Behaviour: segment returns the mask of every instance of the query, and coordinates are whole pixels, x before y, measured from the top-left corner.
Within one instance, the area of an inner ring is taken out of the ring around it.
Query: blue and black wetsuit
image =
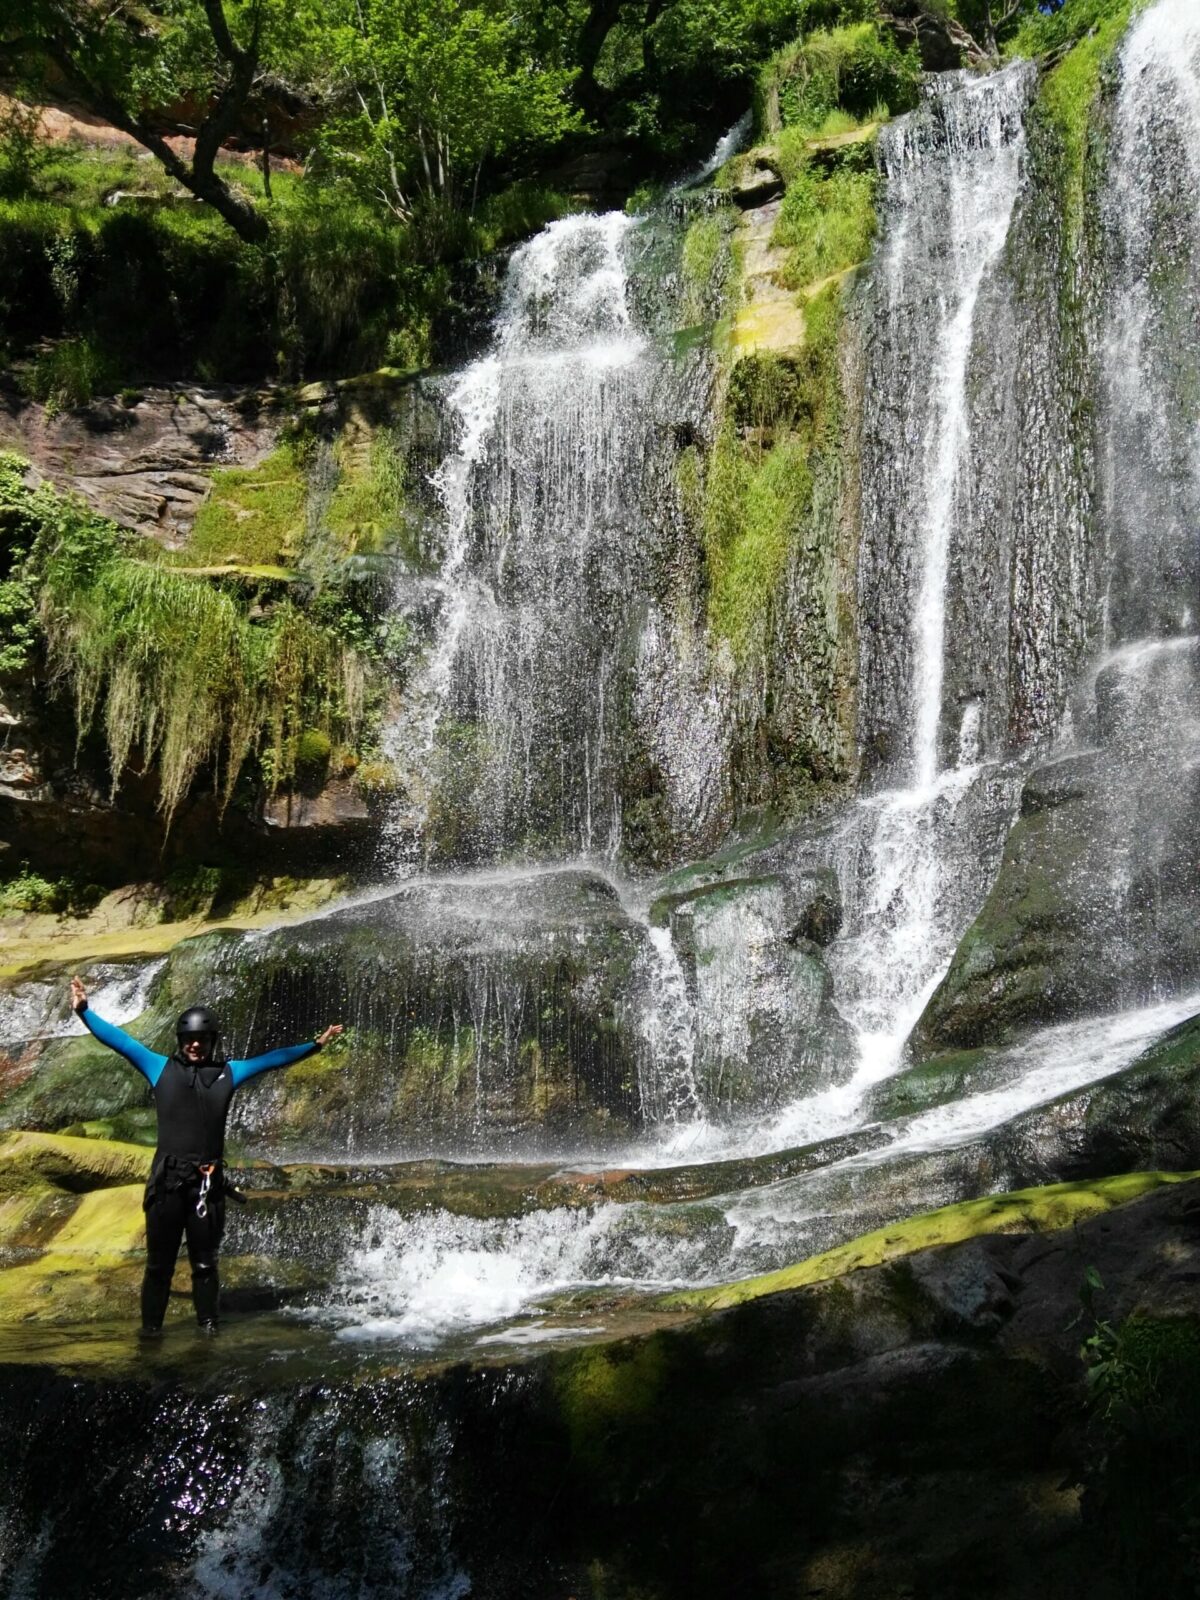
[[[225,1219],[225,1190],[222,1176],[225,1127],[232,1096],[239,1086],[258,1074],[302,1061],[322,1048],[313,1041],[242,1060],[211,1060],[195,1065],[179,1055],[165,1056],[151,1050],[85,1007],[78,1015],[97,1039],[127,1059],[148,1081],[157,1112],[157,1146],[145,1195],[147,1257],[142,1292],[143,1328],[161,1328],[181,1239],[186,1235],[196,1313],[201,1324],[216,1326],[219,1289],[217,1257]],[[202,1211],[197,1210],[206,1167],[211,1169]]]

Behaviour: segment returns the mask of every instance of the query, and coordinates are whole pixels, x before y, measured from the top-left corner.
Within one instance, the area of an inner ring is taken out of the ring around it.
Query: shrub
[[[917,48],[902,52],[891,37],[873,20],[811,32],[779,52],[761,73],[758,86],[759,121],[768,134],[793,125],[811,134],[842,131],[842,125],[828,120],[842,111],[855,121],[910,110],[917,104],[922,69]]]
[[[80,336],[60,341],[38,355],[25,379],[25,386],[31,397],[44,403],[50,414],[87,405],[110,384],[113,374],[112,362],[87,338]]]
[[[38,913],[87,912],[102,898],[105,891],[101,886],[85,883],[71,876],[50,880],[31,870],[28,863],[23,863],[19,873],[0,884],[0,913]]]

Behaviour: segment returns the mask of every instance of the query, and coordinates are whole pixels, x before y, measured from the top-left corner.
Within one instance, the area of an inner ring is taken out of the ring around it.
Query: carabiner
[[[198,1165],[201,1176],[201,1184],[195,1209],[198,1216],[203,1219],[207,1214],[207,1198],[210,1188],[212,1176],[216,1169],[216,1163]]]

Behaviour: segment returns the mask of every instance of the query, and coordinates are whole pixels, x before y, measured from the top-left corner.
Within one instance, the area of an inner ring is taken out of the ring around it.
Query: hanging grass
[[[159,806],[169,819],[202,770],[209,768],[224,807],[249,757],[257,755],[264,780],[272,790],[293,780],[303,755],[303,738],[315,732],[343,743],[354,739],[363,715],[364,675],[360,656],[336,633],[285,598],[264,618],[253,622],[236,594],[166,565],[156,548],[147,558],[144,543],[45,487],[26,491],[30,518],[39,528],[22,571],[34,591],[50,674],[71,684],[79,741],[98,723],[105,738],[114,794],[135,753],[144,768],[157,767],[160,784]]]
[[[227,804],[245,762],[257,750],[271,788],[292,780],[301,735],[308,728],[352,738],[361,717],[364,680],[356,657],[288,600],[280,604],[267,623],[253,625],[225,591],[137,558],[120,558],[104,566],[93,583],[80,590],[45,589],[41,613],[52,670],[71,679],[80,738],[102,717],[114,793],[135,749],[144,765],[158,765],[161,808],[169,819],[203,767],[211,766],[223,804]]]

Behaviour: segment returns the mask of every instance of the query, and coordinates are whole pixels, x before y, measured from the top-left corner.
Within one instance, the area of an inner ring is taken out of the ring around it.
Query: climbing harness
[[[200,1163],[198,1169],[201,1175],[201,1183],[195,1209],[198,1216],[204,1218],[208,1211],[207,1199],[210,1189],[212,1177],[216,1170],[217,1163]]]

